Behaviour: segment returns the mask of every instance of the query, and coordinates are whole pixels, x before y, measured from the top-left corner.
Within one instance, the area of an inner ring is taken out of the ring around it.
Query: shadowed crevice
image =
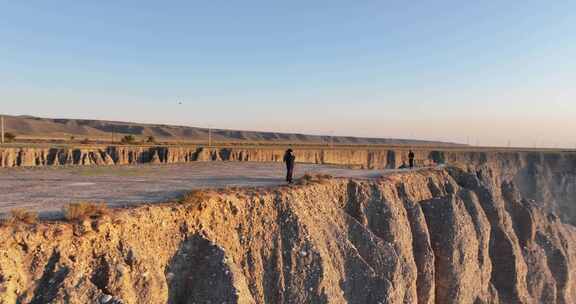
[[[168,304],[216,303],[238,303],[238,297],[236,289],[233,283],[233,278],[232,273],[225,262],[225,255],[223,249],[212,243],[208,240],[199,235],[194,235],[183,242],[167,268],[166,273],[169,291],[168,300]]]
[[[34,296],[30,304],[43,304],[52,302],[56,297],[64,281],[70,270],[66,267],[59,268],[58,264],[60,260],[60,253],[56,250],[54,250],[46,265],[42,276],[34,292]]]

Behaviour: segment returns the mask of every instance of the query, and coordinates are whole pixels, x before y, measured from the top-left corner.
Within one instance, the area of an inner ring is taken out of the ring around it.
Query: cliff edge
[[[561,222],[557,216],[545,210],[545,203],[524,199],[515,184],[493,169],[471,170],[451,168],[396,174],[377,180],[319,179],[294,187],[282,187],[272,190],[252,189],[232,190],[189,198],[180,203],[146,206],[115,212],[113,216],[94,219],[80,223],[44,222],[29,226],[13,226],[0,228],[0,303],[375,303],[576,303],[576,228]]]

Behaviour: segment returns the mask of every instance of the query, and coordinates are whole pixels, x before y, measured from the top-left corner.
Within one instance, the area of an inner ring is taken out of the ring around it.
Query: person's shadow
[[[165,271],[169,290],[168,303],[170,304],[207,303],[238,303],[238,297],[236,289],[233,284],[233,275],[229,268],[225,263],[223,250],[206,239],[199,235],[194,235],[181,243],[179,249],[171,260]]]

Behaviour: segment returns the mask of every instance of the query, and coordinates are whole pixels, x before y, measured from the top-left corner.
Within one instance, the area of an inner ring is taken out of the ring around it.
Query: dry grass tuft
[[[295,184],[298,185],[319,184],[321,184],[333,178],[333,176],[326,174],[312,174],[306,173],[306,174],[297,180],[296,180]]]
[[[82,202],[77,203],[71,203],[65,206],[63,212],[64,210],[65,218],[69,221],[80,221],[88,219],[97,219],[110,214],[110,210],[105,203],[98,203]]]
[[[10,216],[2,221],[2,224],[7,226],[21,223],[30,225],[36,223],[38,219],[38,214],[35,212],[27,211],[23,209],[14,209],[10,211]]]
[[[180,200],[180,203],[190,205],[199,205],[204,202],[206,202],[215,197],[216,197],[217,193],[211,190],[193,190],[183,196]]]

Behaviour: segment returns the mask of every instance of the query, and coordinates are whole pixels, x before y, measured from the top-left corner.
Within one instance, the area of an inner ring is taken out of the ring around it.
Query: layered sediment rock
[[[212,148],[189,146],[96,146],[92,147],[14,148],[0,148],[0,167],[24,167],[78,165],[83,166],[106,165],[127,165],[151,163],[181,163],[197,161],[236,161],[281,162],[283,158],[284,149],[276,148],[252,148],[248,147],[228,148]],[[538,164],[547,163],[560,165],[564,164],[571,168],[576,167],[576,154],[567,152],[521,152],[517,151],[501,152],[488,151],[480,152],[464,150],[441,150],[420,148],[415,150],[416,161],[419,166],[425,166],[437,164],[452,164],[477,165],[489,163],[497,163],[506,168],[533,166],[525,170],[538,171]],[[344,165],[366,169],[393,169],[408,161],[408,149],[364,148],[339,148],[333,149],[311,148],[300,148],[295,150],[298,162],[307,163]]]
[[[196,161],[243,161],[276,162],[282,161],[284,150],[271,148],[208,148],[185,146],[165,146],[150,147],[128,146],[111,146],[107,147],[57,148],[8,148],[0,149],[0,167],[22,167],[45,166],[78,165],[123,165],[153,163],[182,163]],[[402,150],[372,149],[301,149],[296,151],[298,161],[306,163],[329,164],[347,165],[356,167],[373,169],[382,168],[395,168],[401,164],[403,156],[406,152]],[[434,159],[428,155],[420,159],[421,165],[430,164]]]
[[[114,217],[88,221],[82,224],[58,223],[42,223],[32,227],[6,227],[0,230],[0,303],[222,303],[576,303],[576,229],[546,211],[543,204],[524,199],[513,182],[491,171],[464,170],[452,168],[397,174],[378,180],[329,179],[306,185],[272,190],[247,189],[227,192],[182,204],[148,206],[116,212]]]

